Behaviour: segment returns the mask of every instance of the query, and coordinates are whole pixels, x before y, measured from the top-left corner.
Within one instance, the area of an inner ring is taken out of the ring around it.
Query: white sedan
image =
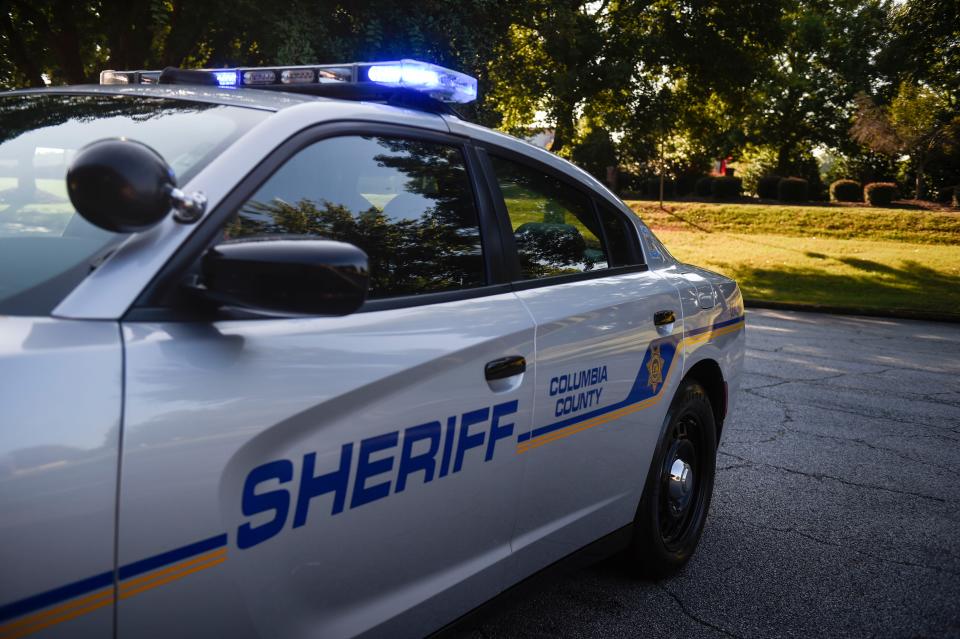
[[[622,202],[588,174],[542,149],[458,118],[449,104],[476,98],[475,80],[430,64],[403,62],[196,71],[104,72],[101,85],[13,92],[0,96],[0,563],[0,637],[269,637],[420,636],[441,628],[536,572],[603,542],[648,576],[664,576],[681,568],[696,549],[710,506],[717,444],[737,394],[744,354],[744,303],[735,281],[676,261]]]

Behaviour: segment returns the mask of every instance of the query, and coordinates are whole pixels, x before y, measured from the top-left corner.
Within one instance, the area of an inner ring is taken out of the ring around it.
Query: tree
[[[811,151],[815,146],[837,147],[846,141],[856,93],[872,87],[878,74],[875,49],[881,44],[888,4],[887,0],[796,0],[783,15],[781,24],[786,35],[784,45],[770,59],[771,66],[757,82],[757,89],[753,94],[754,104],[747,114],[748,139],[755,145],[772,145],[777,151],[777,172],[782,175],[799,174],[802,165],[808,164]]]
[[[857,97],[858,112],[850,134],[854,139],[877,152],[892,156],[903,154],[909,155],[915,175],[914,198],[919,199],[924,196],[924,178],[927,161],[932,153],[952,141],[954,131],[952,114],[948,97],[927,87],[903,83],[889,107],[879,107],[864,93]]]
[[[925,85],[942,91],[950,106],[955,112],[960,110],[960,21],[960,4],[954,0],[907,0],[892,7],[890,13],[890,26],[893,36],[881,57],[894,86],[903,81]]]
[[[585,103],[595,98],[607,87],[616,86],[614,77],[623,60],[606,54],[612,43],[607,37],[611,27],[607,2],[597,7],[596,3],[571,0],[559,1],[536,0],[525,3],[526,9],[508,29],[508,37],[502,42],[490,64],[490,76],[493,81],[490,98],[502,109],[504,127],[510,130],[522,129],[534,121],[538,112],[542,112],[548,125],[554,127],[554,139],[551,150],[555,152],[567,152],[577,136],[577,122],[582,114]]]
[[[603,55],[620,61],[606,80],[616,79],[585,108],[610,129],[622,135],[620,157],[641,170],[677,174],[702,172],[713,158],[726,156],[743,143],[743,117],[749,98],[770,54],[779,47],[783,39],[778,20],[769,19],[780,14],[787,0],[693,1],[624,0],[610,4],[606,17],[610,25]]]

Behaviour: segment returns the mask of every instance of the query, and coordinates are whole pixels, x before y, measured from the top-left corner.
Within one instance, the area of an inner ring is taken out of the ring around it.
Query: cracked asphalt
[[[681,574],[657,584],[634,579],[616,557],[541,583],[456,634],[463,637],[960,637],[960,325],[763,310],[748,311],[746,374],[736,410],[728,420],[719,451],[714,500],[698,552]]]

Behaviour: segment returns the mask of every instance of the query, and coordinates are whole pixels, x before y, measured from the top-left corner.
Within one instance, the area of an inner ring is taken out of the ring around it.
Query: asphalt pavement
[[[766,310],[748,311],[746,375],[736,412],[730,417],[719,450],[714,500],[698,552],[680,575],[658,583],[639,581],[626,572],[618,558],[550,579],[461,630],[464,637],[960,637],[960,325]]]

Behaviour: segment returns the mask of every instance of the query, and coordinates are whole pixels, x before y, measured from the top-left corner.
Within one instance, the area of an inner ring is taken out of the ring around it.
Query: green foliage
[[[740,197],[743,189],[741,179],[737,177],[723,176],[713,178],[711,185],[711,195],[718,200],[732,200]]]
[[[95,81],[99,69],[202,67],[421,58],[465,71],[479,78],[481,101],[460,109],[467,118],[523,136],[533,128],[554,130],[554,151],[571,158],[602,180],[613,163],[638,176],[663,174],[676,179],[706,173],[717,159],[732,156],[747,193],[758,193],[764,175],[794,175],[808,180],[810,198],[827,198],[814,151],[834,159],[825,169],[827,182],[849,177],[864,182],[907,177],[918,195],[960,183],[960,41],[957,37],[960,7],[956,0],[624,0],[613,2],[518,0],[369,0],[358,4],[335,0],[291,0],[281,8],[248,0],[127,0],[119,4],[98,0],[8,0],[0,17],[0,86],[9,88]],[[692,181],[676,182],[676,193],[693,191]],[[897,166],[907,154],[909,165]]]
[[[762,199],[778,199],[779,195],[778,186],[783,177],[776,175],[768,175],[758,179],[755,191],[758,197]]]
[[[867,206],[756,204],[711,203],[705,202],[671,203],[668,211],[663,211],[654,203],[638,201],[628,203],[643,219],[654,226],[676,226],[679,222],[709,234],[765,234],[793,237],[810,237],[812,230],[820,237],[848,240],[853,237],[865,240],[945,245],[955,252],[960,245],[960,217],[955,213],[920,210],[888,209]]]
[[[645,180],[643,186],[643,192],[644,196],[653,199],[659,199],[660,195],[661,181],[660,177],[653,177]],[[675,194],[675,182],[671,179],[663,179],[663,198],[672,198]]]
[[[769,145],[751,144],[746,145],[737,155],[734,164],[738,176],[742,178],[745,192],[759,195],[760,180],[765,176],[777,173],[778,155],[777,149]],[[775,186],[772,197],[776,198]]]
[[[939,191],[938,197],[938,201],[953,207],[960,207],[960,185],[956,186],[944,187]]]
[[[554,140],[551,151],[567,153],[576,136],[576,124],[580,112],[588,101],[613,97],[611,92],[618,84],[612,80],[621,72],[622,56],[612,54],[610,47],[618,44],[617,40],[605,37],[608,15],[592,12],[588,3],[575,2],[555,3],[544,0],[528,0],[517,13],[516,21],[506,29],[507,38],[499,40],[493,56],[487,59],[489,76],[492,80],[491,99],[502,107],[503,127],[514,132],[530,124],[538,112],[543,112],[548,125],[554,128]]]
[[[871,183],[864,186],[864,201],[873,206],[889,206],[898,195],[898,189],[896,183]]]
[[[769,58],[768,67],[758,78],[754,90],[749,93],[754,103],[746,118],[749,139],[776,148],[778,158],[776,172],[782,175],[798,175],[810,180],[812,194],[817,195],[820,190],[818,176],[798,165],[798,160],[808,156],[814,146],[838,147],[846,142],[850,112],[848,107],[856,93],[871,86],[877,75],[874,51],[886,31],[886,1],[842,0],[827,3],[816,0],[795,0],[779,16],[781,30],[785,33],[786,44]]]
[[[705,176],[700,178],[696,181],[694,191],[695,195],[702,197],[710,197],[713,193],[713,183],[716,178],[709,176]]]
[[[777,189],[778,199],[783,202],[807,202],[809,195],[809,184],[806,179],[794,177],[788,177],[779,180]]]
[[[705,203],[671,204],[666,212],[648,203],[630,203],[644,221],[649,224],[679,260],[689,260],[737,278],[747,298],[887,310],[893,308],[938,311],[959,318],[960,297],[960,217],[956,214],[857,207],[713,204]]]
[[[686,196],[694,193],[695,191],[696,184],[700,176],[696,174],[684,173],[679,176],[675,181],[675,192],[677,196]]]
[[[926,86],[919,86],[904,82],[900,85],[896,95],[889,106],[880,106],[863,93],[857,97],[858,108],[856,118],[851,133],[855,140],[877,152],[892,157],[897,157],[903,154],[909,155],[911,165],[902,167],[904,173],[909,172],[914,176],[914,197],[920,199],[925,193],[924,178],[931,155],[942,154],[945,149],[960,141],[960,127],[954,126],[954,116],[948,95]]]
[[[830,188],[830,196],[832,201],[845,202],[863,202],[863,192],[862,185],[857,181],[846,179],[840,179],[831,183]]]
[[[616,167],[618,164],[617,149],[608,131],[602,128],[593,128],[584,136],[582,140],[573,150],[571,154],[572,161],[591,174],[603,183],[607,184],[607,167]]]
[[[896,178],[897,170],[897,163],[895,159],[862,147],[856,147],[847,152],[831,154],[827,159],[827,164],[823,179],[829,183],[842,179],[853,179],[862,184],[881,181],[891,181]]]
[[[960,4],[953,0],[907,0],[891,5],[889,22],[893,37],[888,44],[880,53],[880,58],[888,74],[896,79],[907,80],[914,84],[930,86],[942,91],[947,95],[952,109],[956,112],[960,107],[960,40],[957,35],[960,22]]]

